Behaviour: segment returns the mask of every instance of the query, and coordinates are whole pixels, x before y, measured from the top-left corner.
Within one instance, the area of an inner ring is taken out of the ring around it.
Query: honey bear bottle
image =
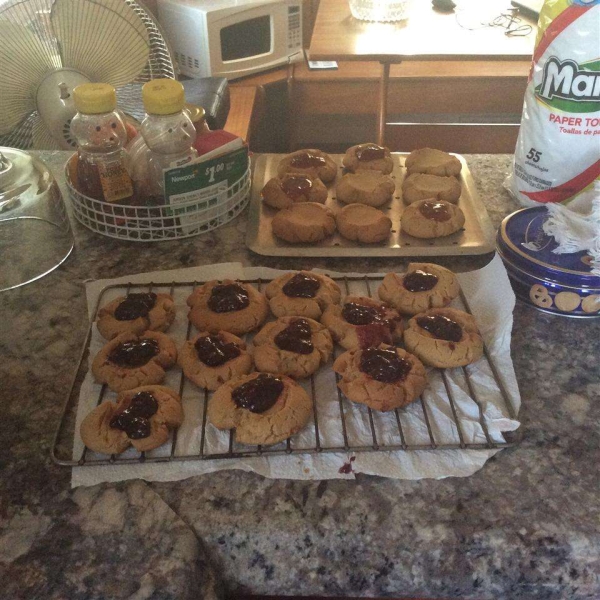
[[[128,168],[128,157],[124,147],[127,140],[127,131],[120,111],[116,110],[117,100],[115,90],[111,85],[102,83],[88,83],[77,86],[73,91],[73,98],[77,113],[72,120],[70,127],[78,146],[77,179],[77,186],[80,192],[94,199],[117,204],[131,204],[133,199],[133,185]]]
[[[184,110],[185,102],[183,84],[171,79],[157,79],[146,83],[142,89],[142,97],[146,114],[141,126],[141,133],[149,150],[147,156],[147,175],[143,192],[146,197],[146,203],[152,205],[164,203],[164,170],[186,165],[197,157],[197,153],[193,146],[196,136],[196,130],[187,110]]]

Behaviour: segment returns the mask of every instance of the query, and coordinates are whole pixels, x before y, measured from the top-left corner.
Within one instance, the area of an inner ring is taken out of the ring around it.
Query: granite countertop
[[[70,490],[70,470],[55,467],[50,458],[52,438],[87,328],[84,280],[227,261],[289,269],[311,266],[343,270],[390,270],[402,267],[403,260],[331,260],[269,259],[251,254],[244,246],[246,219],[245,214],[222,228],[196,238],[154,245],[125,243],[95,235],[75,223],[76,250],[59,270],[38,282],[0,295],[0,372],[2,471],[0,482],[0,594],[3,598],[86,599],[97,598],[166,599],[219,598],[228,590],[262,593],[346,595],[410,595],[487,600],[600,599],[600,334],[600,321],[579,321],[543,314],[518,302],[515,310],[512,351],[522,397],[523,442],[498,454],[472,477],[440,480],[400,481],[364,476],[346,480],[314,482],[271,480],[243,472],[218,472],[174,483],[127,482]],[[466,157],[494,224],[517,207],[501,186],[511,158],[505,155],[475,155]],[[61,181],[66,153],[40,153]],[[491,257],[440,261],[460,270],[480,267]]]

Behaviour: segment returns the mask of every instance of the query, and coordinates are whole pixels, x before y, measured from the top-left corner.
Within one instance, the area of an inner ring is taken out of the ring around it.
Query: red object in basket
[[[239,136],[223,130],[213,130],[202,135],[198,135],[193,146],[200,156],[227,144],[232,141],[238,139]]]

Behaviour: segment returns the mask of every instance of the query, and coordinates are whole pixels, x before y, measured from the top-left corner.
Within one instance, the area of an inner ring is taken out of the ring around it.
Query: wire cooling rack
[[[86,374],[90,347],[98,308],[108,302],[107,295],[123,295],[133,291],[165,291],[184,300],[190,292],[204,281],[123,284],[107,286],[100,294],[82,351],[77,371],[63,409],[52,447],[52,459],[61,466],[82,466],[170,462],[316,453],[473,449],[501,449],[517,444],[520,437],[518,432],[491,433],[478,386],[472,371],[473,365],[452,370],[452,378],[444,369],[429,369],[428,375],[430,379],[438,373],[443,383],[444,397],[435,404],[426,391],[414,402],[407,407],[384,414],[350,402],[335,385],[340,378],[330,367],[340,351],[336,347],[332,359],[309,379],[300,382],[312,400],[312,418],[305,430],[281,443],[271,446],[250,446],[236,443],[234,430],[220,433],[207,419],[207,406],[212,392],[199,389],[178,370],[172,377],[176,377],[178,389],[184,409],[184,421],[181,427],[173,431],[169,441],[157,450],[139,453],[132,448],[120,455],[98,455],[85,447],[75,426],[80,386]],[[476,365],[487,372],[497,388],[497,395],[501,400],[499,410],[505,418],[516,419],[517,415],[498,368],[491,356],[488,347],[484,345],[483,357]],[[383,277],[367,276],[333,277],[347,294],[372,296]],[[434,423],[433,413],[439,413],[440,407],[451,422],[452,436],[442,435]],[[465,419],[463,412],[458,406],[457,393],[462,388],[478,418]],[[407,411],[414,411],[424,425],[418,438],[407,423]],[[85,414],[113,394],[105,385],[94,385],[99,391]],[[327,397],[319,396],[316,378],[331,378],[331,392]],[[196,333],[188,321],[184,332],[176,341],[179,347]],[[472,313],[462,290],[455,306]],[[254,285],[260,290],[270,281],[263,279],[239,280]],[[350,424],[357,418],[362,420],[363,430],[360,436]],[[465,385],[456,387],[457,376]],[[478,435],[467,435],[467,431],[473,432],[475,426]],[[182,443],[182,428],[187,429]],[[178,318],[182,317],[180,308]]]

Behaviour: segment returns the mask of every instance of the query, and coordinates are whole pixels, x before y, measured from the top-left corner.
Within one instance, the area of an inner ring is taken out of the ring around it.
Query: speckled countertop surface
[[[369,271],[400,268],[400,261],[266,259],[249,253],[244,247],[245,223],[244,215],[218,231],[193,239],[156,245],[123,243],[94,235],[75,223],[76,251],[63,267],[37,283],[0,295],[0,399],[3,411],[0,421],[2,475],[0,482],[0,597],[4,598],[71,598],[192,599],[221,597],[223,590],[247,589],[255,593],[350,595],[415,595],[450,598],[509,600],[599,599],[600,591],[600,320],[584,322],[549,316],[517,303],[512,344],[515,367],[521,390],[524,439],[518,447],[502,451],[471,478],[410,482],[360,476],[354,481],[305,482],[273,481],[241,472],[220,472],[175,483],[147,484],[139,481],[70,490],[70,471],[53,466],[49,452],[59,412],[87,328],[83,280],[226,261],[290,269],[310,266]],[[517,207],[500,185],[509,166],[509,156],[478,155],[466,157],[494,224]],[[60,177],[66,154],[44,152],[42,156]],[[458,269],[478,268],[487,261],[483,258],[442,261]]]

